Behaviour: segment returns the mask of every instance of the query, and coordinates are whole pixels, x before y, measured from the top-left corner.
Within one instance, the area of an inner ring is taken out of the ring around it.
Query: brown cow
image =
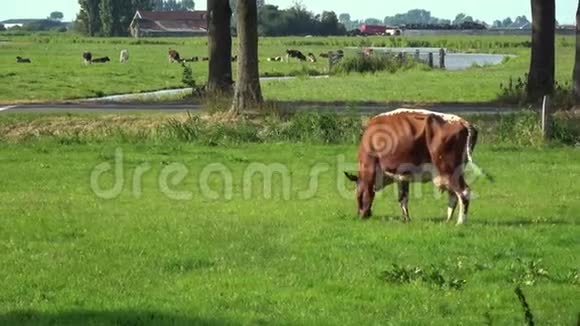
[[[361,218],[368,218],[371,214],[371,208],[375,193],[391,183],[397,182],[399,186],[399,199],[404,221],[410,221],[408,208],[409,190],[409,183],[431,181],[442,191],[447,191],[449,199],[447,221],[451,220],[459,199],[460,209],[457,224],[462,224],[466,222],[470,196],[470,189],[465,180],[464,169],[466,163],[472,162],[471,154],[477,141],[477,130],[467,121],[455,115],[445,114],[424,110],[400,109],[372,117],[363,133],[358,154],[358,177],[345,172],[348,179],[357,183],[356,195],[358,206],[358,213]]]
[[[169,49],[168,54],[168,58],[170,63],[174,63],[175,62],[180,63],[183,61],[180,57],[179,53],[175,50],[173,49]]]

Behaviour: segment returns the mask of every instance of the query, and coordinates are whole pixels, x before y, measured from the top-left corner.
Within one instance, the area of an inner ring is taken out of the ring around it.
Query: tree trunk
[[[580,2],[579,0],[578,8],[576,14],[576,44],[575,59],[575,63],[573,77],[574,82],[575,102],[575,106],[580,106]]]
[[[228,0],[207,0],[208,16],[207,15],[208,26],[209,71],[208,85],[208,91],[215,93],[230,93],[232,89],[232,83],[231,51],[232,45],[230,20],[232,14]]]
[[[237,78],[232,106],[230,112],[234,114],[239,114],[242,110],[246,110],[261,105],[263,101],[259,79],[258,58],[258,41],[257,18],[257,5],[256,0],[238,0],[236,14],[237,18],[238,50],[238,68]]]
[[[554,88],[555,46],[555,0],[531,0],[532,18],[532,41],[531,60],[528,78],[528,84],[527,89],[528,95],[528,99],[534,101],[547,94],[551,94]]]

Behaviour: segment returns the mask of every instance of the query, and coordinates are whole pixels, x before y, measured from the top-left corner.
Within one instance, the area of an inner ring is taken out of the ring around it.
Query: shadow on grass
[[[48,313],[33,311],[15,311],[0,315],[0,325],[96,325],[238,325],[233,322],[219,319],[195,317],[187,317],[183,316],[150,311],[91,311],[79,310],[57,313]]]

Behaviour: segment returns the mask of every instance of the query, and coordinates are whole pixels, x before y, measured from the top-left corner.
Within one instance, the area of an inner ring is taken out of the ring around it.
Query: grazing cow
[[[280,56],[275,56],[277,57],[271,57],[267,58],[267,61],[276,62],[282,62],[283,60],[284,59]]]
[[[314,63],[317,61],[317,60],[314,54],[312,53],[308,53],[307,57],[309,62]]]
[[[176,50],[172,49],[169,49],[168,54],[169,62],[172,63],[181,63],[182,61],[179,54]]]
[[[467,121],[455,115],[445,114],[424,110],[399,109],[394,111],[381,114],[370,119],[361,139],[358,155],[358,176],[345,172],[348,179],[357,183],[356,197],[358,205],[358,213],[361,218],[368,218],[371,214],[371,206],[376,192],[395,182],[399,184],[399,201],[404,221],[410,221],[408,209],[409,189],[409,182],[426,182],[431,181],[442,191],[448,191],[448,208],[447,223],[451,220],[459,199],[460,209],[457,224],[465,223],[469,207],[470,189],[464,177],[464,165],[472,161],[472,155],[477,139],[477,130]]]
[[[188,62],[197,62],[199,61],[199,57],[195,56],[192,56],[194,57],[184,59],[181,61]]]
[[[92,61],[92,53],[88,51],[85,51],[82,56],[84,60],[85,65],[86,64],[90,64]]]
[[[129,58],[129,55],[128,50],[124,49],[120,51],[120,61],[121,63],[125,63],[128,62]]]
[[[202,57],[202,61],[209,61],[209,57]]]
[[[289,62],[289,58],[292,57],[292,58],[296,58],[301,61],[305,61],[307,60],[303,53],[300,52],[300,51],[292,49],[287,49],[286,54],[287,52],[287,62]]]
[[[374,52],[375,51],[371,48],[365,47],[364,49],[363,47],[362,53],[364,57],[370,57]]]
[[[107,56],[104,57],[92,59],[92,63],[105,63],[110,61],[110,58]]]
[[[25,58],[18,56],[15,58],[17,59],[17,63],[31,63],[31,60],[29,58]]]

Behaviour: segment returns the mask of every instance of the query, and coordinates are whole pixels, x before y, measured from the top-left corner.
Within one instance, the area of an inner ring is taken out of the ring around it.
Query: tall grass
[[[333,68],[332,73],[337,74],[349,74],[354,72],[361,73],[374,73],[383,71],[387,71],[391,73],[401,70],[409,69],[417,65],[419,63],[410,55],[400,55],[388,53],[383,54],[379,54],[367,56],[361,55],[347,57],[342,60]]]
[[[248,143],[266,143],[277,142],[327,144],[358,144],[363,129],[365,117],[355,114],[338,114],[332,111],[326,112],[318,112],[306,111],[295,113],[282,112],[274,107],[267,107],[251,116],[235,120],[223,119],[223,112],[217,112],[213,115],[178,114],[169,116],[147,117],[108,116],[91,119],[85,116],[51,117],[28,121],[16,119],[8,119],[0,123],[0,142],[13,143],[49,139],[54,139],[63,144],[73,144],[93,142],[119,142],[137,143],[150,142],[159,143],[174,142],[193,143],[214,146]],[[479,143],[515,146],[542,146],[546,143],[542,137],[539,114],[531,110],[514,114],[466,116],[480,131]],[[567,145],[573,145],[580,142],[580,130],[578,117],[559,114],[554,119],[552,143]]]

